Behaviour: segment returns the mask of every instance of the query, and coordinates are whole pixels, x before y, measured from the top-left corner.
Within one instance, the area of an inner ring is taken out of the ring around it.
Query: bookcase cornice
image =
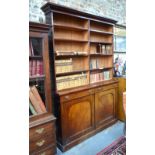
[[[35,32],[47,32],[45,33],[49,32],[50,26],[49,24],[42,24],[44,23],[31,22],[30,20],[29,25],[29,30]]]
[[[53,3],[49,2],[47,3],[41,7],[41,8],[45,14],[49,14],[47,13],[58,11],[64,13],[62,12],[67,13],[65,12],[72,14],[76,14],[78,16],[82,16],[80,17],[84,16],[86,18],[97,20],[103,21],[106,22],[113,24],[116,24],[117,22],[116,20],[109,18],[96,15],[91,14],[86,12],[81,11],[68,7]]]

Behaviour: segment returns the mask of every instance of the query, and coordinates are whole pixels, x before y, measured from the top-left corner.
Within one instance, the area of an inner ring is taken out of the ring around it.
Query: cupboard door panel
[[[74,140],[74,139],[79,137],[92,130],[93,130],[94,124],[94,97],[93,95],[89,95],[89,96],[82,97],[77,99],[71,100],[67,102],[63,103],[62,111],[63,113],[63,131],[64,139],[70,140]]]
[[[115,108],[116,96],[115,89],[109,89],[111,90],[102,91],[95,94],[95,122],[96,126],[97,126],[104,123],[109,120],[115,117]]]

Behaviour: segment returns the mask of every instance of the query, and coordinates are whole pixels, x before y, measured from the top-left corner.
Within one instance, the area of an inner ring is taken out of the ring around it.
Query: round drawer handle
[[[45,142],[45,140],[41,140],[41,141],[36,143],[37,146],[41,147]]]

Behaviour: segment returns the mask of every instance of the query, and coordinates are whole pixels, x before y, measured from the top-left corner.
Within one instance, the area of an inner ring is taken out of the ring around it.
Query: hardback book
[[[36,115],[37,113],[34,108],[31,102],[29,100],[29,106],[30,110],[33,115]]]
[[[32,60],[32,70],[31,75],[34,76],[36,75],[37,65],[37,61],[36,60]]]
[[[29,98],[34,108],[37,113],[38,114],[44,113],[43,112],[38,102],[38,101],[35,96],[32,92],[30,88],[29,93]]]
[[[95,53],[103,53],[101,52],[102,50],[102,45],[100,44],[98,44],[96,50],[98,51]]]
[[[47,112],[44,104],[42,100],[36,87],[35,86],[31,86],[33,87],[30,87],[31,91],[37,100],[37,102],[41,108],[42,112]]]
[[[102,47],[102,52],[100,53],[104,54],[108,54],[106,52],[106,46],[104,45],[100,46]]]
[[[30,39],[29,44],[31,52],[31,56],[34,56],[34,52],[32,42]]]

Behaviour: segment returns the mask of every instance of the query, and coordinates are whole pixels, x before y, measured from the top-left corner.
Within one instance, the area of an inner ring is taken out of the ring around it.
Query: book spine
[[[37,113],[34,108],[31,102],[29,100],[29,106],[30,110],[33,115],[36,115]]]
[[[29,76],[32,76],[32,60],[30,60],[29,63]]]
[[[30,43],[31,55],[34,56],[34,52],[32,42],[30,39]]]
[[[31,73],[32,76],[36,75],[36,60],[32,60],[32,75]]]

